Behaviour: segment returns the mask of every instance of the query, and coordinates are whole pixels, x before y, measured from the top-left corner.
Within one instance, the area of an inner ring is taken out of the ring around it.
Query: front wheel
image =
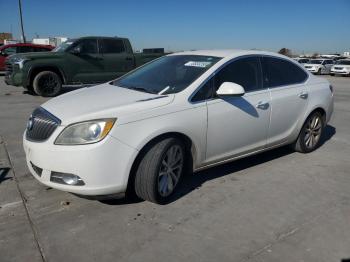
[[[317,73],[317,75],[322,75],[322,70],[320,68]]]
[[[167,203],[172,195],[175,191],[184,172],[185,162],[185,148],[183,144],[179,139],[173,138],[167,138],[154,145],[146,152],[141,161],[136,172],[135,179],[135,194],[142,199],[161,204]]]
[[[309,116],[305,122],[295,143],[293,144],[293,148],[297,151],[303,153],[308,153],[313,151],[318,148],[320,144],[320,140],[322,135],[324,126],[324,122],[323,117],[320,112],[314,112]]]
[[[57,95],[61,92],[62,84],[61,78],[54,72],[50,71],[44,71],[39,73],[35,76],[35,77],[33,81],[33,86],[34,92],[38,95],[45,97],[52,97]]]

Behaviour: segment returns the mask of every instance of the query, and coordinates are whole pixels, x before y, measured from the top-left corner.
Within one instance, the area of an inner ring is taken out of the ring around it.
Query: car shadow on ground
[[[288,145],[283,147],[268,151],[255,155],[240,159],[235,161],[220,165],[201,171],[197,172],[192,175],[189,175],[183,178],[181,184],[179,184],[177,191],[173,196],[170,201],[166,205],[179,199],[195,190],[199,189],[205,182],[229,175],[249,168],[255,166],[286,156],[295,152]],[[324,130],[321,140],[321,147],[335,135],[336,131],[335,126],[327,125]],[[135,203],[141,200],[130,199],[120,198],[122,199],[118,199],[104,200],[99,202],[109,205],[122,205]],[[232,176],[231,181],[237,180],[238,179]]]

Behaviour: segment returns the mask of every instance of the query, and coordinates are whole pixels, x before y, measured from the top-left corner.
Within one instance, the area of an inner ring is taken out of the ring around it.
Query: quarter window
[[[125,49],[124,44],[122,40],[108,39],[105,39],[101,40],[101,52],[104,53],[121,53],[125,52]]]
[[[261,72],[259,58],[257,57],[245,57],[247,58],[242,58],[238,60],[231,63],[219,71],[219,73],[215,75],[215,91],[219,88],[222,83],[227,82],[232,82],[241,85],[245,90],[245,92],[249,92],[258,90],[262,89],[261,80]]]
[[[205,83],[192,98],[192,102],[196,102],[203,101],[207,100],[213,97],[212,79],[211,79]]]
[[[286,60],[278,58],[270,57],[263,57],[263,62],[264,86],[269,88],[288,85],[296,84],[301,83],[305,81],[307,77],[307,73],[296,65]]]

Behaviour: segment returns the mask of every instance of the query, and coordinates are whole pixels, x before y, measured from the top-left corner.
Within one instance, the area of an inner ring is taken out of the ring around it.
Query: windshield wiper
[[[143,92],[154,94],[155,94],[157,93],[151,90],[145,89],[147,88],[132,86],[122,86],[128,89],[134,90],[138,91]]]

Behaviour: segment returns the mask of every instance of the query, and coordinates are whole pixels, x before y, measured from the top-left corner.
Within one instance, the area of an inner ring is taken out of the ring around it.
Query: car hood
[[[22,58],[32,60],[36,59],[49,58],[54,58],[61,57],[63,53],[61,52],[32,52],[28,53],[21,53],[12,55],[8,57],[8,61],[10,61],[10,62],[15,59]]]
[[[174,95],[162,95],[152,94],[120,87],[105,82],[105,84],[84,88],[59,96],[48,101],[41,106],[62,121],[62,125],[65,125],[77,122],[102,118],[118,118],[124,116],[144,113],[149,110],[169,104],[173,101]]]

